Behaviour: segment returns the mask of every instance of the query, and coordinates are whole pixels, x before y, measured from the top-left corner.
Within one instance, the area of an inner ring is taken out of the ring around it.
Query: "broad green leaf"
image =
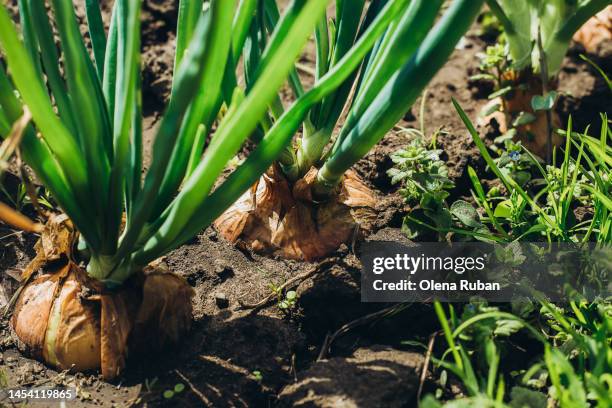
[[[508,219],[511,218],[512,212],[512,204],[510,200],[507,200],[500,202],[496,207],[494,211],[494,216],[500,218],[504,218]]]
[[[513,126],[517,127],[525,125],[532,123],[536,120],[536,116],[531,113],[527,112],[521,112],[517,118],[512,122]]]
[[[552,109],[555,103],[557,95],[557,91],[552,91],[544,95],[536,95],[532,98],[531,103],[532,108],[536,111],[544,111]]]
[[[480,227],[482,225],[479,219],[478,213],[474,207],[469,203],[463,200],[459,200],[454,202],[451,206],[450,212],[456,217],[458,218],[460,222],[469,227],[476,228]]]
[[[451,214],[449,210],[445,208],[442,208],[436,211],[429,210],[425,210],[425,214],[431,219],[433,220],[437,227],[443,230],[450,228],[452,225],[452,218]]]

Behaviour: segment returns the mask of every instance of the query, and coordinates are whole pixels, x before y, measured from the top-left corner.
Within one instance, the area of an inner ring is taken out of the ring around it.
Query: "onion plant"
[[[8,137],[12,123],[31,112],[32,122],[25,128],[20,148],[24,158],[68,217],[51,217],[37,247],[38,255],[23,275],[29,282],[20,293],[12,320],[12,327],[31,353],[61,368],[90,369],[100,367],[105,378],[115,377],[124,365],[128,342],[159,343],[178,339],[189,325],[191,313],[191,290],[181,278],[146,266],[194,236],[228,208],[275,160],[311,108],[336,94],[408,3],[404,0],[378,4],[376,13],[369,16],[355,44],[351,40],[334,61],[333,66],[322,68],[316,84],[306,92],[298,84],[294,63],[310,35],[321,23],[328,0],[293,0],[281,16],[273,1],[241,0],[184,0],[180,2],[174,75],[170,97],[156,133],[149,168],[143,168],[142,87],[140,72],[140,0],[117,0],[113,7],[109,32],[104,31],[98,1],[85,1],[91,50],[86,47],[70,0],[50,0],[52,20],[40,0],[18,0],[20,23],[17,29],[4,6],[0,7],[0,46],[4,63],[0,63],[0,138]],[[221,174],[249,137],[257,145],[249,156],[226,180],[218,184]],[[277,93],[287,79],[295,86],[296,99],[291,107],[281,112]],[[244,80],[237,76],[239,60],[245,62]],[[45,274],[30,280],[32,272],[46,265]],[[347,25],[359,22],[359,14],[353,14],[345,20]],[[71,250],[78,233],[79,252]],[[59,46],[55,44],[54,31],[59,35]],[[258,29],[266,26],[266,38]]]
[[[518,70],[530,67],[538,72],[543,71],[552,76],[558,72],[574,35],[586,21],[605,7],[610,4],[610,0],[555,0],[551,1],[537,0],[487,0],[487,4],[503,26],[506,37],[510,55]],[[544,67],[541,62],[546,62]]]
[[[315,259],[325,255],[353,237],[357,227],[367,228],[367,219],[372,217],[366,208],[375,206],[376,200],[372,193],[349,169],[359,160],[403,117],[431,79],[446,61],[481,9],[483,1],[453,0],[438,19],[444,2],[440,0],[386,1],[347,1],[337,0],[334,18],[324,16],[319,18],[315,29],[316,67],[312,74],[316,88],[350,51],[359,46],[372,22],[389,7],[396,7],[396,16],[356,71],[334,91],[308,109],[302,121],[301,136],[287,148],[291,135],[287,134],[286,142],[278,145],[280,157],[273,169],[216,222],[224,236],[233,241],[243,240],[253,248],[273,252],[284,256],[307,259]],[[263,4],[266,18],[251,27],[249,36],[252,47],[244,62],[248,80],[250,67],[265,56],[256,45],[274,25],[277,14],[274,2],[266,0]],[[271,107],[270,117],[272,121],[289,113],[278,99]],[[299,77],[291,76],[292,91],[299,97],[304,91]],[[253,180],[258,172],[252,172]]]
[[[556,75],[559,71],[574,34],[583,26],[586,21],[609,4],[610,0],[487,0],[488,5],[503,27],[507,44],[507,50],[511,63],[510,69],[502,77],[502,86],[495,96],[502,96],[501,104],[496,101],[491,103],[502,108],[504,115],[501,119],[503,131],[509,130],[513,123],[518,123],[516,129],[522,141],[535,153],[547,157],[547,163],[551,161],[552,144],[561,144],[561,138],[553,139],[553,128],[562,124],[553,110],[556,98]]]

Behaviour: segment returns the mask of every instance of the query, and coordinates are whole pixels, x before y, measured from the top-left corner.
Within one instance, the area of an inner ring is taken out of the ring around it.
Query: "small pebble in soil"
[[[218,240],[217,234],[215,230],[211,229],[210,228],[206,234],[208,239],[213,242],[217,242]]]
[[[221,259],[216,259],[214,262],[214,272],[218,279],[222,282],[234,276],[234,272],[232,267],[225,261]]]
[[[349,248],[345,243],[341,244],[337,251],[340,254],[345,254],[349,253]]]
[[[412,109],[408,111],[403,118],[405,121],[410,122],[416,120],[416,116],[413,114]]]
[[[226,293],[218,292],[215,296],[215,300],[216,304],[220,309],[224,309],[228,307],[229,305],[229,300],[225,294]]]
[[[187,278],[186,278],[189,285],[193,287],[197,286],[197,284],[202,282],[207,279],[206,278],[206,273],[204,269],[199,267],[194,269],[189,273],[188,272]]]

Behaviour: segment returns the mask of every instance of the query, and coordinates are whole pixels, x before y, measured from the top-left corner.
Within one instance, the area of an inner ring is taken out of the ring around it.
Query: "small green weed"
[[[588,129],[583,133],[572,132],[571,118],[565,133],[566,141],[565,148],[554,151],[552,164],[544,167],[540,161],[520,144],[507,140],[505,149],[498,158],[493,158],[460,105],[455,105],[488,167],[495,177],[492,188],[485,189],[480,177],[472,167],[467,168],[472,187],[473,204],[459,199],[450,205],[446,201],[448,194],[444,189],[430,190],[409,188],[411,201],[420,200],[420,211],[412,211],[404,220],[405,229],[409,237],[416,238],[413,226],[437,232],[441,239],[475,239],[488,242],[536,241],[585,243],[590,242],[612,242],[612,219],[608,216],[612,208],[612,158],[612,148],[607,144],[611,133],[607,117],[603,115],[599,139],[588,135]],[[391,172],[398,180],[402,176],[417,179],[428,174],[402,172],[398,169]],[[436,168],[443,168],[444,164],[436,163]],[[582,213],[582,219],[578,218],[575,211]]]
[[[178,394],[182,393],[185,389],[185,385],[181,383],[177,383],[172,389],[168,389],[163,392],[163,397],[166,399],[171,399],[177,395]]]
[[[464,398],[449,402],[444,407],[482,406],[487,407],[551,407],[549,400],[560,407],[612,406],[612,314],[612,307],[608,301],[586,302],[574,293],[572,299],[566,307],[559,307],[541,298],[539,310],[533,303],[526,302],[503,305],[508,311],[479,302],[466,305],[458,316],[453,305],[448,305],[448,315],[440,303],[434,304],[448,347],[439,359],[434,359],[440,378],[437,398],[441,396],[447,383],[447,372],[452,373],[461,383],[465,393]],[[518,354],[531,356],[529,360],[523,361],[524,367],[510,371],[503,369],[503,358]],[[421,403],[421,407],[435,408],[443,406],[434,396],[428,395]],[[528,351],[517,345],[511,338],[520,331],[523,336],[521,343],[527,343]],[[532,340],[531,344],[525,341],[525,335]]]
[[[558,305],[538,297],[537,303],[529,300],[492,306],[479,300],[463,306],[434,304],[447,347],[437,353],[434,362],[439,378],[437,392],[422,399],[420,406],[428,408],[445,407],[567,407],[612,407],[612,304],[608,298],[589,302],[570,288],[566,288],[568,304]],[[473,168],[468,167],[468,174],[473,186],[473,202],[457,201],[448,206],[453,223],[448,229],[420,220],[411,213],[408,218],[448,239],[477,239],[492,242],[536,241],[611,244],[612,221],[609,215],[612,210],[611,183],[612,149],[609,145],[610,129],[607,117],[603,115],[598,139],[589,135],[589,129],[579,134],[572,130],[571,120],[563,134],[566,138],[565,147],[554,152],[551,165],[545,166],[520,144],[504,141],[505,150],[493,159],[460,105],[454,104],[495,178],[487,190]],[[444,403],[440,401],[449,397],[449,375],[460,382],[462,391],[455,400]],[[499,253],[511,262],[514,254]],[[579,220],[575,212],[579,208],[584,215]]]
[[[282,286],[271,283],[270,286],[271,290],[275,295],[277,299],[277,306],[280,311],[285,315],[289,317],[293,316],[298,310],[298,299],[297,292],[293,290],[285,291],[283,290]]]
[[[402,185],[398,192],[413,209],[424,218],[432,222],[439,228],[447,228],[451,226],[451,213],[446,202],[450,190],[454,187],[454,183],[449,179],[447,166],[440,158],[442,150],[430,148],[424,141],[422,137],[416,137],[406,147],[391,154],[391,159],[395,165],[388,172],[392,183]],[[418,225],[405,219],[403,230],[410,238],[417,238],[422,232]]]

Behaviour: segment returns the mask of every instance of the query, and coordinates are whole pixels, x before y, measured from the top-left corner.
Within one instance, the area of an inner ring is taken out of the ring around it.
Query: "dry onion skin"
[[[58,225],[56,216],[46,226],[36,247],[37,255],[32,266],[24,270],[24,278],[29,280],[19,294],[10,323],[22,351],[61,370],[89,371],[100,370],[104,378],[109,380],[117,377],[125,366],[129,349],[145,352],[157,351],[180,340],[190,328],[192,317],[191,300],[194,291],[182,278],[159,266],[152,266],[134,275],[117,290],[107,291],[100,282],[90,278],[85,271],[72,260],[69,251],[61,253],[45,251],[44,243],[54,239],[60,248],[74,242],[75,233],[69,221],[65,219]],[[43,272],[31,279],[33,268],[42,268]],[[58,236],[65,238],[58,242]]]
[[[610,5],[589,19],[576,33],[573,38],[573,40],[583,45],[586,51],[590,53],[596,53],[600,45],[604,42],[612,39],[612,5]]]
[[[343,179],[338,192],[323,202],[316,202],[312,196],[312,185],[318,172],[313,167],[304,178],[291,185],[278,169],[273,167],[248,191],[231,207],[215,221],[215,226],[224,238],[231,242],[245,245],[255,252],[278,255],[292,259],[311,261],[324,257],[336,250],[343,243],[349,243],[363,233],[369,231],[376,215],[375,210],[377,199],[373,191],[366,186],[353,171],[348,171]]]

